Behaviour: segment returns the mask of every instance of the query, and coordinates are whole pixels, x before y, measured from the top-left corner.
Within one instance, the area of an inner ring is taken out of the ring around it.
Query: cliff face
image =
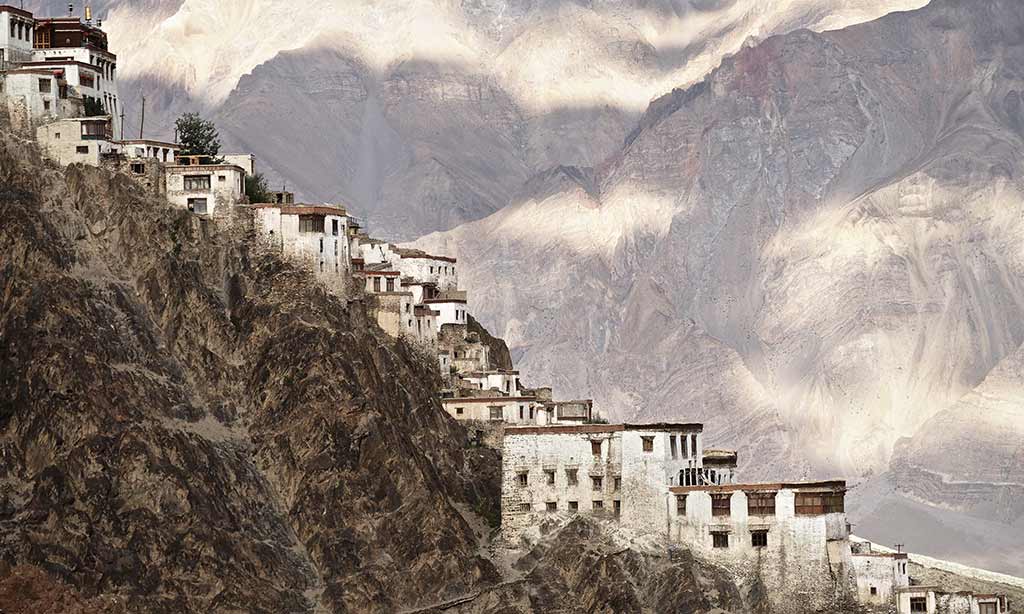
[[[306,274],[255,250],[251,234],[220,232],[209,223],[145,198],[129,179],[82,166],[59,171],[40,163],[35,151],[4,132],[0,143],[0,393],[0,565],[41,569],[87,601],[98,595],[117,597],[133,611],[386,612],[463,593],[498,576],[493,566],[479,555],[476,510],[485,515],[497,501],[494,483],[473,477],[496,460],[468,446],[464,430],[442,413],[436,401],[436,375],[405,346],[375,331],[359,305],[345,305],[315,288]]]

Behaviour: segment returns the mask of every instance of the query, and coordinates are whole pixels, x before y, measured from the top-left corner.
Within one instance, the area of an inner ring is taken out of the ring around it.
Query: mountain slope
[[[741,462],[755,473],[800,474],[797,459],[810,459],[812,473],[866,474],[886,470],[893,446],[973,388],[1024,340],[1024,281],[1021,107],[1024,11],[1018,2],[944,0],[919,10],[824,34],[803,31],[769,39],[729,58],[703,82],[655,101],[622,147],[583,182],[586,172],[566,173],[524,194],[516,204],[478,222],[419,240],[421,248],[458,252],[463,277],[479,320],[505,338],[527,377],[550,375],[567,395],[594,393],[603,409],[620,418],[692,417],[708,421],[710,438],[751,451]],[[967,425],[984,442],[988,416],[973,414]],[[784,449],[781,458],[760,451],[766,440]]]
[[[650,100],[677,85],[697,80],[748,39],[804,27],[837,27],[923,4],[925,0],[789,0],[771,3],[728,0],[648,0],[577,2],[567,0],[458,2],[435,0],[314,1],[310,2],[182,0],[135,2],[109,0],[96,6],[119,56],[120,87],[129,135],[137,134],[141,96],[146,95],[146,135],[171,136],[173,118],[184,110],[201,109],[219,122],[227,149],[254,150],[274,187],[284,184],[308,201],[343,201],[386,237],[407,239],[481,218],[506,205],[528,176],[556,165],[594,166],[618,147]],[[59,3],[39,2],[60,14],[67,9]]]
[[[479,539],[472,510],[492,516],[498,499],[492,470],[497,459],[469,446],[466,434],[437,404],[438,376],[405,345],[396,343],[370,323],[360,304],[347,305],[317,289],[310,276],[252,248],[255,234],[229,233],[162,202],[148,200],[132,179],[77,165],[62,171],[43,165],[35,148],[19,142],[6,130],[0,134],[0,208],[7,222],[0,229],[0,559],[4,566],[37,566],[87,599],[104,594],[131,611],[162,612],[238,611],[257,612],[388,611],[458,595],[499,578],[493,565],[478,555]]]

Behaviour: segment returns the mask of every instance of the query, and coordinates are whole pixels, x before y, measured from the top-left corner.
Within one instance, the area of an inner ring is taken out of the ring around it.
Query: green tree
[[[212,121],[202,119],[197,113],[185,113],[178,118],[175,124],[182,155],[196,155],[216,158],[219,152],[220,146],[218,131]]]
[[[245,191],[250,203],[263,203],[270,202],[270,197],[268,185],[266,179],[261,172],[256,174],[245,176]]]

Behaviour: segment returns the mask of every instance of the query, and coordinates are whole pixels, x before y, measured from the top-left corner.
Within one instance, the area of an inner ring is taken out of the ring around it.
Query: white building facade
[[[335,205],[307,205],[301,204],[283,205],[260,203],[252,206],[257,224],[269,244],[286,255],[303,263],[313,270],[322,281],[335,290],[342,291],[347,288],[351,271],[348,236],[349,230],[349,217],[345,208]]]
[[[245,171],[240,167],[228,164],[194,164],[184,165],[177,164],[165,166],[167,198],[172,204],[188,209],[196,214],[215,215],[229,211],[231,207],[242,202],[244,198],[244,185]]]
[[[111,117],[87,117],[56,120],[39,126],[36,130],[36,138],[45,156],[61,165],[78,163],[99,167],[104,156],[117,150],[112,141]]]

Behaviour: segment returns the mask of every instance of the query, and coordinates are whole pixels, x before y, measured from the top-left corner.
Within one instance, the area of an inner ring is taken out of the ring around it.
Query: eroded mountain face
[[[420,240],[422,247],[459,253],[461,275],[480,321],[506,339],[526,376],[548,376],[569,395],[593,394],[618,419],[692,417],[708,424],[709,440],[739,447],[748,476],[841,472],[851,476],[886,470],[896,440],[915,435],[910,460],[924,469],[951,436],[977,448],[952,472],[949,459],[931,469],[939,479],[1019,482],[1021,458],[1007,437],[991,440],[1005,422],[1021,425],[1021,415],[963,409],[956,434],[934,437],[950,419],[918,429],[984,380],[1024,340],[1024,280],[1021,109],[1024,7],[1013,1],[934,2],[924,9],[829,33],[796,32],[744,49],[698,85],[655,100],[622,149],[592,173],[564,170],[549,174],[514,205],[481,221]],[[1018,505],[983,512],[1006,521],[1020,516]],[[997,467],[983,467],[989,445]],[[1003,368],[1020,380],[1013,360]]]
[[[93,603],[102,594],[136,612],[210,612],[392,611],[461,594],[498,578],[494,565],[479,556],[478,515],[496,517],[499,460],[469,446],[465,431],[439,409],[436,374],[407,346],[393,341],[373,326],[359,304],[346,305],[318,290],[306,273],[253,250],[254,235],[225,233],[183,211],[146,198],[130,178],[76,165],[63,172],[42,164],[35,149],[20,143],[5,128],[0,137],[0,289],[0,562],[5,578],[15,565],[14,586],[42,586],[30,570],[41,568],[69,592],[65,603]]]
[[[598,2],[491,0],[466,2],[443,0],[312,0],[307,2],[195,0],[106,1],[95,5],[116,52],[127,135],[138,136],[142,95],[146,96],[145,136],[171,138],[174,118],[185,110],[202,110],[220,125],[226,148],[253,151],[274,187],[285,185],[309,202],[344,202],[384,237],[406,240],[484,217],[506,205],[530,176],[556,165],[594,166],[618,148],[651,99],[679,85],[699,79],[746,40],[802,27],[833,28],[870,19],[890,11],[921,6],[926,0],[787,0],[783,2],[644,0]],[[63,15],[67,6],[59,2],[38,2],[29,6]]]

